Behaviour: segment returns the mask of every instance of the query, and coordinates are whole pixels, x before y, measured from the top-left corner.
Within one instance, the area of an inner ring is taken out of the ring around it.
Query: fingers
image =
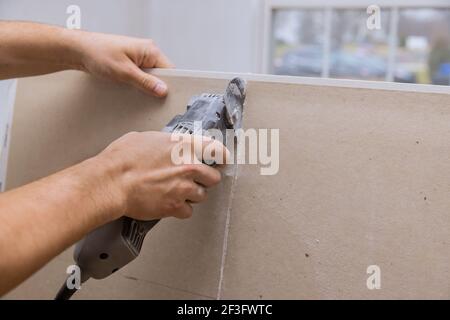
[[[176,175],[180,175],[188,179],[205,187],[211,187],[219,183],[221,179],[220,171],[214,168],[204,164],[186,164],[188,165],[183,165],[179,167],[180,172]]]
[[[182,219],[186,219],[191,217],[193,213],[193,209],[191,205],[188,202],[184,201],[177,210],[173,214],[174,217]]]
[[[227,148],[221,142],[202,135],[196,135],[175,133],[171,135],[171,141],[177,142],[172,149],[171,157],[174,164],[181,164],[204,163],[210,165],[218,165],[227,164],[231,158],[231,154]]]
[[[154,76],[145,72],[140,68],[173,68],[174,66],[172,62],[162,53],[152,40],[140,40],[140,41],[134,50],[138,52],[137,56],[138,58],[132,59],[133,63],[133,67],[129,67],[127,77],[132,85],[145,92],[157,97],[165,97],[168,92],[168,87],[163,81]]]
[[[197,169],[192,176],[193,180],[203,186],[207,187],[211,187],[217,184],[221,181],[221,174],[218,170],[211,167],[207,165],[201,164],[197,165],[194,165],[198,167]]]
[[[173,163],[179,164],[183,175],[206,187],[210,187],[215,185],[220,182],[221,178],[220,172],[210,165],[223,164],[227,163],[230,156],[230,153],[226,147],[220,142],[204,136],[198,135],[181,134],[177,138],[181,144],[177,144],[173,147],[176,151],[171,154]],[[183,156],[179,156],[181,152]]]
[[[191,180],[187,179],[181,179],[176,188],[176,200],[173,204],[171,209],[168,215],[183,219],[191,217],[193,213],[193,209],[190,203],[199,203],[205,201],[207,197],[207,193],[204,187],[199,185]]]
[[[230,153],[226,146],[222,143],[217,140],[211,139],[206,137],[202,137],[202,144],[203,154],[202,161],[210,165],[214,164],[221,165],[226,164],[230,157]]]
[[[125,81],[130,83],[132,85],[146,93],[158,97],[165,97],[168,92],[168,88],[166,84],[161,80],[154,76],[145,72],[136,66],[134,64],[129,70],[125,77]]]
[[[141,63],[140,67],[147,68],[174,68],[175,66],[168,58],[155,44],[153,40],[144,40],[143,45],[144,58]]]
[[[230,153],[226,147],[222,143],[217,140],[212,139],[208,137],[199,135],[188,135],[187,139],[191,140],[191,148],[197,159],[209,165],[219,164],[225,164],[230,157]]]
[[[156,61],[154,65],[155,68],[175,68],[175,66],[162,52],[158,50],[158,54],[159,53],[156,58]]]
[[[206,189],[198,184],[192,181],[187,181],[183,184],[185,185],[181,190],[183,198],[188,201],[194,203],[198,203],[203,201],[206,200],[207,194]]]

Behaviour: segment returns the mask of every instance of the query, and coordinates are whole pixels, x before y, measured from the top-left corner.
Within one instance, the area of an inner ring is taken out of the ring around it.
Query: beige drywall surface
[[[168,220],[162,222],[149,234],[138,259],[107,280],[87,282],[76,298],[217,298],[293,298],[450,298],[450,95],[334,87],[251,80],[249,84],[244,123],[246,128],[280,128],[280,170],[276,176],[260,176],[260,167],[253,165],[240,166],[236,185],[232,191],[230,176],[214,191],[208,203],[197,209],[194,218],[186,221]],[[203,92],[222,92],[227,80],[185,76],[165,76],[172,94],[164,101],[149,98],[127,87],[94,80],[75,71],[53,75],[20,80],[18,85],[7,179],[7,187],[12,188],[46,175],[96,154],[112,140],[130,130],[159,130],[176,113],[182,112],[191,95]],[[69,249],[5,298],[52,298],[63,280],[65,268],[72,263]],[[368,290],[366,269],[370,264],[381,267],[381,290]],[[226,210],[232,193],[231,211]]]
[[[128,87],[94,80],[84,74],[76,72],[66,72],[53,75],[19,80],[18,85],[7,179],[7,188],[13,188],[47,175],[80,161],[101,151],[109,143],[128,131],[160,130],[175,114],[184,112],[187,102],[193,94],[202,92],[203,81],[193,82],[186,79],[169,79],[172,91],[166,101],[154,99]],[[213,299],[217,296],[224,229],[231,177],[225,177],[224,182],[209,193],[210,202],[195,208],[195,218],[186,221],[168,219],[158,224],[147,237],[138,263],[133,263],[102,283],[90,281],[85,290],[80,291],[76,298],[157,298],[181,298],[192,297]],[[11,293],[7,298],[53,298],[58,286],[63,283],[66,267],[72,263],[70,249],[62,258],[58,258],[49,264],[45,270]],[[222,92],[227,81],[210,81],[205,89]],[[58,278],[56,283],[50,278]]]
[[[277,176],[260,176],[256,166],[242,167],[233,202],[222,298],[450,298],[450,95],[425,94],[342,88],[332,88],[266,83],[249,83],[245,127],[264,128],[280,128],[280,170]],[[366,269],[369,265],[378,265],[381,269],[381,290],[368,290]]]

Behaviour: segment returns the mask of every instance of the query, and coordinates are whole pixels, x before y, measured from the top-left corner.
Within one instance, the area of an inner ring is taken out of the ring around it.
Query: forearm
[[[77,31],[70,30],[58,27],[35,23],[23,22],[6,22],[0,21],[0,79],[20,77],[36,75],[54,72],[69,69],[82,69],[79,50],[77,49],[79,36]]]
[[[0,294],[1,295],[13,288],[57,255],[95,228],[119,217],[123,212],[121,195],[112,188],[113,183],[111,169],[101,165],[97,159],[90,159],[80,164],[38,181],[0,195]]]
[[[174,66],[169,60],[157,47],[152,40],[89,32],[78,30],[69,30],[64,28],[35,23],[23,22],[0,22],[0,79],[14,78],[37,75],[71,69],[85,71],[97,77],[109,79],[130,84],[147,93],[157,97],[163,97],[167,95],[168,89],[166,84],[160,79],[142,70],[148,68],[169,68]]]

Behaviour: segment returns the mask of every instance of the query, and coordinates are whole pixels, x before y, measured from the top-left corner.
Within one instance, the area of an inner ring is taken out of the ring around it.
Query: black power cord
[[[56,296],[55,295],[55,300],[69,300],[72,296],[77,290],[76,288],[70,289],[67,285],[67,281],[65,281],[59,290]]]

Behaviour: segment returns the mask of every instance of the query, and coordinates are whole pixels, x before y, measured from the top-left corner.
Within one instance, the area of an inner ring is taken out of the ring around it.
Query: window
[[[367,15],[365,10],[345,9],[333,10],[331,22],[331,42],[330,65],[329,76],[335,78],[375,80],[385,80],[387,73],[388,56],[389,20],[389,11],[383,10],[381,13],[381,19],[382,25],[380,30],[369,30],[366,26]]]
[[[412,9],[407,1],[392,0],[390,6],[381,6],[381,29],[369,30],[366,25],[368,17],[365,6],[361,3],[351,7],[320,5],[321,0],[309,5],[302,5],[303,1],[288,1],[289,6],[276,5],[284,1],[272,0],[270,8],[272,29],[270,45],[271,58],[269,62],[269,72],[275,74],[369,80],[382,80],[411,83],[450,85],[450,1],[428,0],[419,5],[415,2]]]
[[[324,15],[322,10],[276,10],[274,13],[274,39],[275,47],[273,53],[274,58],[273,65],[273,71],[277,74],[311,76],[320,76],[322,72],[323,44],[324,36]]]
[[[450,10],[436,9],[402,9],[399,14],[398,41],[398,46],[395,67],[398,75],[409,74],[413,75],[415,78],[413,82],[422,83],[429,83],[443,85],[450,85]]]

